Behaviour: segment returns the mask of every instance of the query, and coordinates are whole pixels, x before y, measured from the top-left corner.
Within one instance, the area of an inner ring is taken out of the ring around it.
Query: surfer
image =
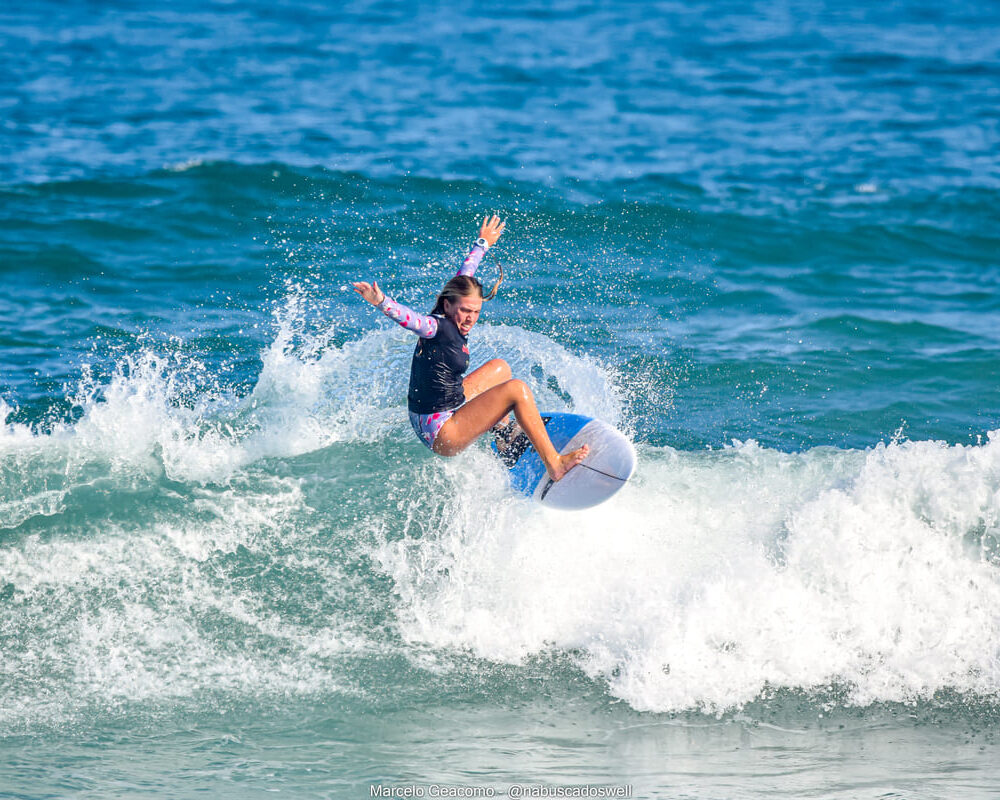
[[[561,456],[548,437],[529,385],[513,377],[509,366],[503,359],[492,359],[463,378],[469,364],[467,336],[478,320],[483,301],[494,297],[503,278],[503,273],[485,298],[482,285],[474,274],[486,252],[496,243],[506,227],[498,215],[484,217],[477,240],[455,276],[447,282],[429,315],[420,314],[390,298],[379,287],[377,283],[353,282],[355,291],[390,318],[419,336],[411,364],[408,398],[409,419],[418,437],[432,451],[443,456],[455,456],[488,430],[496,431],[511,412],[541,458],[551,479],[557,481],[589,455],[587,445]]]

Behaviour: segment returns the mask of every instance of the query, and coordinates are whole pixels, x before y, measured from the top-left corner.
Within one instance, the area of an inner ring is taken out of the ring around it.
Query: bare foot
[[[554,482],[561,480],[571,469],[579,464],[586,458],[589,453],[589,445],[583,445],[583,446],[564,455],[560,455],[554,467],[546,467],[550,478]]]

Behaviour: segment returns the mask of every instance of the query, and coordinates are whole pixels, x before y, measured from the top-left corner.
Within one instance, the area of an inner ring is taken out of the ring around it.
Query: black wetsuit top
[[[467,345],[467,337],[463,336],[454,322],[444,316],[435,314],[437,325],[436,335],[431,338],[419,338],[416,346],[411,364],[408,398],[408,408],[410,412],[424,415],[454,409],[465,402],[463,376],[469,365],[469,351]]]

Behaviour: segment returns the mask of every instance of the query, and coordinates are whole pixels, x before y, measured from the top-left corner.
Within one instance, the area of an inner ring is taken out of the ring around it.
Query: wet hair
[[[464,297],[477,295],[484,300],[488,301],[495,297],[504,277],[502,267],[497,263],[500,268],[500,276],[488,295],[484,295],[482,283],[473,276],[457,275],[448,281],[437,298],[431,314],[445,315],[444,300],[454,303]]]

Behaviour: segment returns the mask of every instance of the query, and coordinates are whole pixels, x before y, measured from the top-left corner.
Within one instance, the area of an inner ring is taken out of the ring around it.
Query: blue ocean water
[[[181,2],[157,8],[137,3],[15,3],[0,10],[0,797],[169,795],[358,797],[382,786],[632,785],[634,797],[994,797],[1000,786],[1000,10],[991,4],[868,3],[509,3],[500,11],[470,4]],[[501,262],[508,278],[470,339],[474,364],[500,355],[533,386],[541,406],[600,416],[627,432],[640,454],[636,479],[609,503],[578,515],[545,510],[516,498],[485,447],[448,461],[431,457],[411,435],[404,410],[411,337],[361,303],[348,281],[375,278],[399,300],[426,309],[490,211],[506,216],[509,229],[481,268],[489,281]]]

